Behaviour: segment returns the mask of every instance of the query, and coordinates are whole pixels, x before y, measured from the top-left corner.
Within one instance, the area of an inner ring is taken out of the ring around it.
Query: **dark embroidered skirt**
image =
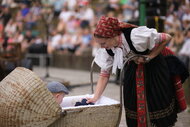
[[[166,127],[173,126],[177,120],[177,116],[178,108],[175,93],[175,89],[171,78],[171,67],[169,68],[170,64],[174,64],[167,61],[165,56],[159,55],[148,63],[144,64],[145,85],[146,97],[148,107],[149,115],[152,127]],[[136,70],[137,66],[133,61],[129,63],[125,69],[124,76],[124,88],[123,86],[124,94],[124,103],[126,114],[126,119],[128,127],[137,127],[137,104],[136,83]]]

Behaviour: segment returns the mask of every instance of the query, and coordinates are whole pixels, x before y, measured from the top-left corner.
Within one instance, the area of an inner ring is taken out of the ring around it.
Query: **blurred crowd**
[[[106,1],[102,0],[1,0],[0,17],[0,43],[3,44],[6,39],[6,43],[20,43],[22,48],[22,53],[52,53],[56,52],[61,53],[71,53],[77,55],[83,55],[90,52],[93,56],[95,51],[99,46],[94,42],[93,37],[93,32],[98,19],[100,16],[104,15],[117,17],[119,20],[128,22],[137,23],[139,16],[139,0],[110,0]],[[180,55],[186,56],[190,57],[190,4],[189,0],[167,0],[167,16],[164,17],[165,21],[164,26],[165,32],[170,33],[173,37],[172,41],[168,45],[174,52]]]

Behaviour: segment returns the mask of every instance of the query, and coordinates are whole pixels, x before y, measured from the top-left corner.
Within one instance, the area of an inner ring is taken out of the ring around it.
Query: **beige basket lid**
[[[60,117],[61,109],[59,105],[56,102],[54,98],[48,90],[45,85],[45,84],[36,74],[26,68],[18,67],[14,70],[0,82],[0,126],[3,127],[46,127],[52,123],[57,119]]]

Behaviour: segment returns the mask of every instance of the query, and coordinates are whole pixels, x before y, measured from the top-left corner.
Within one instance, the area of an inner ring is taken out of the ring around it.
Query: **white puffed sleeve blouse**
[[[95,62],[100,68],[101,66],[101,71],[100,75],[103,76],[109,76],[110,72],[111,68],[112,69],[112,73],[116,73],[116,69],[118,68],[121,69],[123,65],[123,59],[130,51],[129,45],[128,44],[123,33],[121,36],[122,42],[121,47],[113,48],[112,49],[114,56],[110,56],[107,52],[105,48],[100,48],[97,52],[95,56]],[[151,50],[154,48],[155,44],[161,41],[161,34],[156,31],[158,30],[151,28],[152,29],[145,27],[147,26],[142,26],[132,29],[130,37],[133,45],[137,51],[142,52],[148,49]]]

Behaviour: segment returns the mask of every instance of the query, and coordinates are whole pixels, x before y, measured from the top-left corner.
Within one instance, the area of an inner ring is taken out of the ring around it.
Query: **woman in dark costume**
[[[97,65],[101,67],[101,70],[96,89],[95,93],[93,98],[88,98],[88,102],[95,102],[99,99],[103,92],[107,84],[112,68],[112,73],[115,73],[117,68],[121,69],[125,60],[126,60],[132,55],[144,55],[144,57],[138,57],[129,62],[126,68],[124,68],[124,84],[123,88],[124,98],[124,103],[126,114],[126,120],[128,127],[145,127],[149,126],[156,127],[166,127],[173,126],[177,120],[177,113],[185,109],[186,107],[183,90],[182,88],[182,84],[189,75],[187,70],[181,61],[178,60],[169,49],[165,48],[165,46],[171,39],[171,35],[164,33],[159,33],[154,29],[150,29],[145,26],[137,26],[118,21],[118,19],[111,17],[106,17],[102,16],[97,25],[96,29],[94,33],[95,41],[101,45],[101,47],[98,51],[95,57],[95,61]]]

